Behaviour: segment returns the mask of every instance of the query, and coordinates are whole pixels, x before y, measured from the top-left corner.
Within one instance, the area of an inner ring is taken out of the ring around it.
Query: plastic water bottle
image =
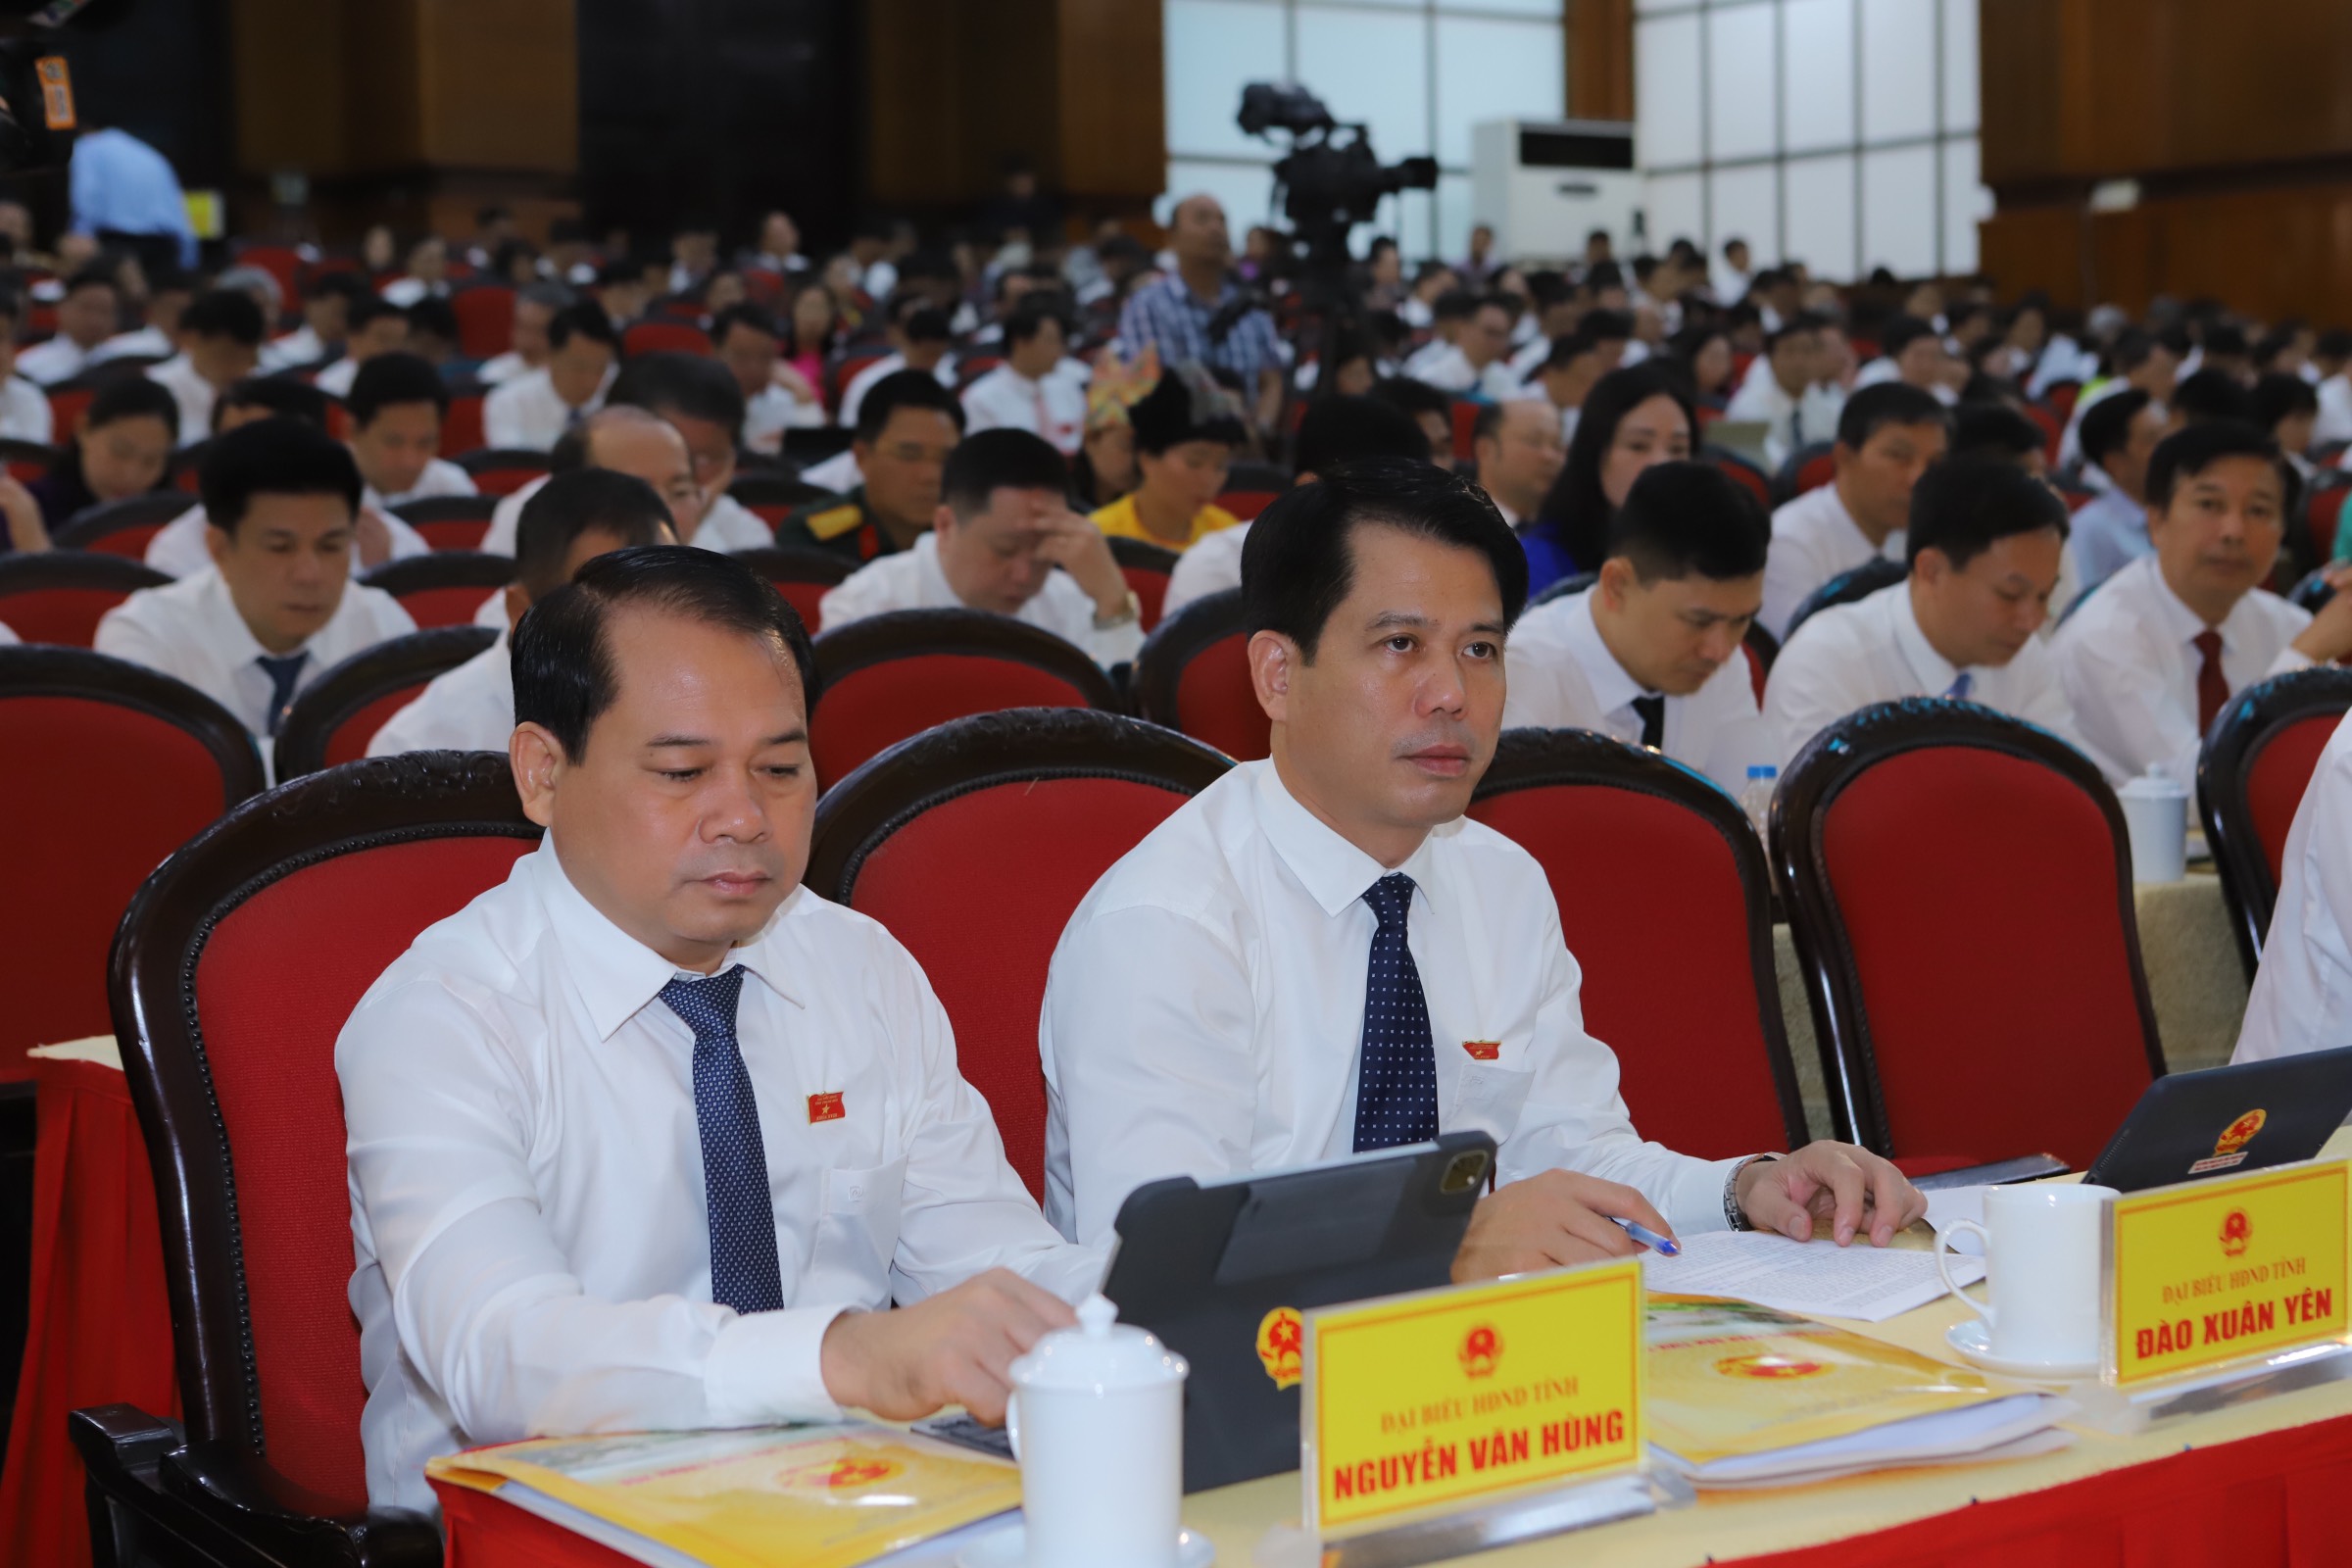
[[[1767,764],[1754,764],[1747,767],[1747,781],[1740,796],[1740,806],[1761,839],[1767,836],[1770,808],[1777,784],[1777,767]]]

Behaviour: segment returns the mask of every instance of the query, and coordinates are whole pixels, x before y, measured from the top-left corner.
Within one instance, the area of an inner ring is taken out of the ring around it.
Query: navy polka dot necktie
[[[736,1033],[737,1006],[745,971],[739,965],[703,980],[671,979],[659,997],[694,1032],[693,1084],[704,1165],[713,1300],[745,1313],[781,1309],[784,1305],[771,1196],[757,1104]]]
[[[1433,1033],[1422,984],[1407,943],[1407,921],[1415,883],[1401,872],[1383,876],[1363,896],[1378,917],[1368,967],[1353,1150],[1362,1152],[1434,1140],[1439,1134]]]

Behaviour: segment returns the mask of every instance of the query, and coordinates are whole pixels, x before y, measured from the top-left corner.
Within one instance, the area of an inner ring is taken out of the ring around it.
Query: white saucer
[[[1945,1336],[1947,1345],[1972,1363],[1986,1370],[2028,1381],[2060,1382],[2098,1375],[2098,1361],[2073,1362],[2027,1361],[2001,1357],[1991,1352],[1986,1325],[1981,1320],[1973,1317],[1952,1327]]]
[[[1027,1568],[1025,1523],[1016,1522],[964,1547],[956,1558],[957,1568]],[[1188,1529],[1180,1532],[1177,1546],[1176,1568],[1207,1568],[1215,1559],[1214,1547],[1205,1537]],[[1104,1564],[1102,1568],[1118,1568],[1112,1564]]]

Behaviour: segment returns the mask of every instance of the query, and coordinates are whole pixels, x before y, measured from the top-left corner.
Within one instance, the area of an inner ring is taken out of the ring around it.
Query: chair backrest
[[[2352,669],[2318,667],[2270,678],[2241,691],[2220,711],[2202,749],[2197,773],[2199,810],[2221,878],[2240,955],[2249,980],[2254,975],[2277,900],[2288,832],[2321,755],[2352,706]]]
[[[0,466],[4,466],[9,476],[24,483],[31,483],[45,476],[58,459],[58,449],[48,444],[12,438],[0,438]]]
[[[1792,637],[1806,619],[1823,610],[1852,604],[1904,580],[1909,573],[1903,564],[1881,558],[1875,558],[1863,564],[1833,577],[1801,602],[1791,615],[1784,637]]]
[[[1582,730],[1505,731],[1468,813],[1525,848],[1544,867],[1557,904],[1568,950],[1581,966],[1584,1025],[1618,1054],[1622,1095],[1642,1135],[1682,1152],[1713,1158],[1800,1146],[1806,1138],[1803,1110],[1780,1004],[1773,949],[1771,880],[1764,849],[1740,806],[1706,779],[1655,754]]]
[[[479,491],[496,497],[507,495],[550,472],[550,454],[531,449],[481,448],[464,454],[454,460],[473,480]]]
[[[2303,514],[2309,543],[2310,557],[2315,565],[2323,567],[2331,563],[2347,495],[2352,495],[2352,477],[2339,472],[2325,472],[2311,484],[2303,502]]]
[[[188,494],[175,490],[165,490],[85,508],[53,533],[52,542],[57,549],[109,554],[140,562],[155,535],[197,503]]]
[[[634,358],[648,353],[675,352],[706,356],[714,352],[710,337],[698,326],[688,321],[651,319],[639,321],[627,328],[622,337],[623,357]]]
[[[1807,445],[1790,456],[1780,476],[1783,499],[1792,498],[1832,482],[1836,477],[1833,442],[1820,442]]]
[[[838,410],[850,384],[864,369],[886,357],[883,353],[869,351],[846,355],[836,362],[829,376],[827,386],[823,389],[828,407]]]
[[[514,564],[512,557],[482,552],[450,551],[391,561],[368,571],[358,580],[393,595],[420,628],[469,625],[487,595],[513,581]]]
[[[1256,698],[1249,666],[1241,591],[1234,589],[1207,595],[1181,608],[1151,634],[1135,661],[1132,679],[1138,711],[1147,718],[1202,742],[1239,760],[1256,760],[1270,753],[1270,721]]]
[[[794,472],[740,471],[729,484],[728,496],[759,516],[772,528],[795,509],[834,495],[821,487],[801,481]]]
[[[367,1497],[358,1423],[364,1401],[359,1336],[346,1295],[353,1269],[344,1124],[332,1052],[340,1029],[368,986],[423,931],[504,878],[541,831],[521,814],[505,758],[480,754],[423,753],[349,764],[282,787],[224,818],[156,869],[122,917],[109,988],[115,1024],[156,1184],[181,1403],[191,1442],[229,1444],[318,1497],[355,1512]],[[286,954],[300,953],[300,984],[288,985]]]
[[[142,880],[167,856],[228,808],[265,787],[262,763],[241,722],[202,693],[151,670],[77,648],[0,647],[0,754],[16,763],[0,770],[0,902],[18,911],[0,957],[0,1082],[27,1076],[26,1049],[108,1032],[105,956],[116,926]]]
[[[825,593],[848,577],[858,564],[828,551],[801,548],[771,547],[731,552],[736,558],[745,561],[767,577],[800,614],[806,627],[814,635],[820,627],[820,604]]]
[[[1141,627],[1148,633],[1156,627],[1161,617],[1165,595],[1179,557],[1178,553],[1146,541],[1114,536],[1108,542],[1114,559],[1141,608]]]
[[[2042,399],[2061,419],[2070,419],[2080,395],[2082,384],[2079,380],[2055,380],[2045,388]]]
[[[817,811],[808,883],[820,894],[879,919],[920,963],[955,1027],[959,1069],[989,1102],[1011,1162],[1035,1195],[1042,1196],[1046,1098],[1038,1048],[1038,1026],[1050,958],[1073,909],[1110,865],[1230,763],[1207,749],[1152,724],[1086,710],[1038,708],[956,719],[874,759],[825,794]],[[987,890],[987,915],[976,920],[972,902],[939,896],[947,886]]]
[[[499,500],[498,496],[479,495],[440,496],[409,501],[392,510],[427,541],[436,552],[478,552],[489,526]]]
[[[96,379],[77,376],[48,387],[45,392],[51,408],[53,431],[61,441],[78,432],[81,420],[97,391]]]
[[[1973,705],[1912,698],[1869,707],[1823,730],[1792,762],[1775,797],[1770,843],[1817,1022],[1834,1116],[1841,1134],[1889,1155],[1994,1158],[2046,1150],[2079,1166],[2089,1162],[2164,1064],[2137,941],[2132,883],[2120,806],[2096,767],[2070,746],[2036,727]]]
[[[24,643],[91,647],[98,622],[104,614],[139,589],[168,585],[172,579],[139,562],[109,554],[55,550],[41,554],[0,556],[0,618]]]
[[[1700,446],[1699,459],[1716,466],[1746,488],[1758,503],[1768,510],[1774,505],[1773,485],[1765,472],[1752,462],[1728,448],[1710,443]]]
[[[1476,401],[1458,398],[1451,404],[1450,418],[1453,456],[1456,464],[1471,462],[1475,457],[1475,427],[1478,416],[1484,405]]]
[[[454,461],[483,449],[486,443],[484,419],[485,392],[468,387],[453,387],[449,409],[443,420],[440,444],[441,453]]]
[[[466,359],[489,360],[507,351],[511,343],[515,292],[511,286],[494,282],[475,283],[452,292],[449,302],[458,321],[462,351]]]
[[[344,660],[304,689],[289,709],[274,740],[274,776],[279,783],[364,758],[375,732],[437,676],[466,662],[498,641],[494,628],[466,624],[441,626],[391,639]]]
[[[1112,682],[1085,652],[1054,634],[1007,616],[961,609],[892,612],[820,634],[814,645],[818,691],[809,721],[811,755],[820,788],[829,787],[889,747],[952,719],[1014,708],[1090,708],[1114,711],[1120,705]]]
[[[235,265],[261,268],[270,273],[279,285],[283,298],[290,303],[299,297],[299,281],[306,266],[301,253],[293,247],[280,245],[254,245],[240,248],[235,253]]]
[[[2058,461],[2068,420],[2043,404],[2028,403],[2023,411],[2042,432],[2044,440],[2045,463],[2055,465]]]
[[[1547,585],[1529,599],[1529,609],[1590,590],[1598,582],[1598,572],[1581,572],[1564,576]]]

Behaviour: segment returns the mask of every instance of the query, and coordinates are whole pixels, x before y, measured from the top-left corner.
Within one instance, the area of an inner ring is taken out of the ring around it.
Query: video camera
[[[1425,155],[1383,166],[1373,150],[1364,124],[1337,122],[1326,105],[1306,88],[1289,83],[1254,83],[1245,86],[1237,122],[1246,135],[1268,137],[1278,129],[1293,138],[1290,151],[1273,168],[1285,196],[1284,212],[1312,264],[1332,270],[1346,266],[1348,233],[1356,223],[1372,220],[1382,197],[1408,189],[1435,189],[1438,173],[1437,160]]]
[[[0,0],[0,175],[60,168],[68,162],[78,121],[68,61],[62,47],[64,30],[92,31],[113,25],[128,13],[135,0]]]

